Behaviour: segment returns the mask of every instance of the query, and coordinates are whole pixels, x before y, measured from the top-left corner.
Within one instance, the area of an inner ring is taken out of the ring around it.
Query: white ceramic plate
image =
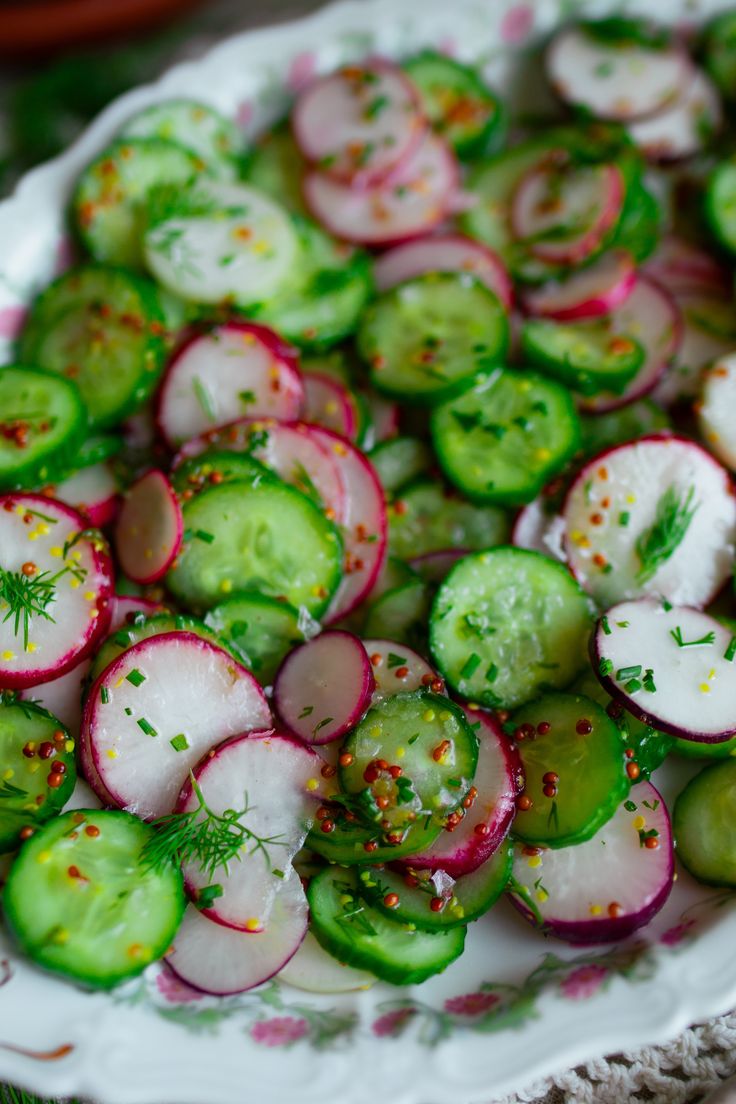
[[[327,1098],[354,1104],[435,1104],[484,1102],[596,1055],[667,1039],[694,1020],[721,1013],[736,1003],[736,920],[730,895],[698,887],[682,871],[672,897],[657,921],[623,946],[580,952],[534,934],[504,901],[470,930],[466,954],[442,976],[408,991],[380,985],[368,992],[320,999],[276,982],[235,1000],[191,999],[154,966],[144,978],[109,995],[85,993],[33,970],[0,938],[0,1078],[48,1095],[85,1095],[104,1104],[321,1104]],[[64,156],[30,174],[0,210],[0,363],[12,358],[12,343],[30,298],[69,261],[69,246],[64,227],[64,207],[78,172],[136,109],[178,95],[196,96],[235,116],[250,133],[284,112],[290,93],[315,72],[374,51],[396,56],[430,44],[483,64],[490,80],[511,96],[515,108],[534,109],[540,70],[530,47],[556,23],[576,12],[599,12],[612,6],[568,0],[453,0],[364,0],[328,8],[302,22],[232,38],[199,62],[178,67],[153,86],[138,89],[114,103]],[[719,6],[690,0],[650,0],[626,6],[668,19],[701,19]],[[655,779],[668,795],[676,792],[689,771],[677,763]]]

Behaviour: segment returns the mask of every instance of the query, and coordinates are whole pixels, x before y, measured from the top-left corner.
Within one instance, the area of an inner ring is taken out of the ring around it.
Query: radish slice
[[[558,512],[549,513],[549,500],[543,495],[541,495],[520,510],[516,517],[511,536],[511,543],[515,546],[532,550],[565,562],[566,558],[564,543],[566,528],[565,520]]]
[[[258,683],[230,654],[192,633],[172,632],[149,638],[129,648],[104,670],[90,690],[83,715],[82,740],[87,743],[95,773],[115,804],[148,820],[170,812],[191,770],[212,746],[237,733],[268,728],[271,722],[269,706]]]
[[[698,287],[719,294],[727,294],[729,287],[729,276],[725,269],[708,253],[682,239],[670,235],[662,238],[656,250],[643,267],[643,271],[657,281],[672,294],[676,295],[683,291],[688,292]]]
[[[179,552],[183,537],[183,521],[181,507],[171,484],[164,473],[155,469],[148,472],[133,484],[126,493],[115,530],[115,546],[121,568],[130,579],[142,585],[154,583],[165,575]]]
[[[633,792],[635,800],[626,801],[606,824],[586,843],[555,849],[531,848],[517,843],[515,847],[512,877],[521,890],[510,893],[510,899],[526,919],[546,932],[575,944],[609,943],[623,939],[650,921],[666,902],[674,881],[673,841],[669,815],[659,792],[649,782],[642,782]]]
[[[627,126],[629,136],[647,158],[659,161],[670,161],[690,157],[698,153],[721,128],[723,123],[723,112],[719,94],[713,82],[702,71],[698,71],[680,98],[653,116],[632,122]]]
[[[323,633],[293,650],[283,661],[274,681],[274,701],[277,712],[289,730],[305,743],[318,745],[332,742],[342,736],[357,724],[370,705],[375,685],[371,664],[360,640],[347,631],[332,630]]]
[[[171,950],[166,959],[169,966],[182,981],[196,989],[214,996],[233,995],[253,988],[277,974],[297,951],[307,932],[308,910],[306,898],[299,876],[292,870],[275,900],[268,927],[264,932],[251,935],[215,924],[192,905],[187,909]]]
[[[87,518],[91,526],[100,528],[110,523],[114,518],[117,511],[119,500],[118,483],[108,463],[98,463],[81,469],[52,488],[53,497],[77,510]]]
[[[565,151],[558,151],[560,160],[547,159],[531,168],[522,178],[514,193],[511,210],[511,223],[515,237],[526,244],[533,254],[546,262],[578,264],[599,248],[604,237],[619,218],[625,194],[625,183],[620,170],[614,165],[589,165],[572,167],[567,163]],[[554,231],[567,224],[580,228],[558,238]]]
[[[88,521],[64,504],[37,494],[18,493],[0,496],[0,569],[14,577],[38,579],[43,576],[47,583],[38,590],[38,603],[44,605],[44,616],[29,614],[27,640],[23,616],[19,616],[17,630],[15,616],[0,601],[0,687],[19,689],[54,680],[79,664],[106,630],[109,616],[108,603],[112,590],[112,567],[104,540],[98,535],[83,536]],[[30,574],[26,576],[22,569],[25,565]]]
[[[398,404],[372,391],[361,393],[370,414],[371,425],[361,444],[364,450],[371,448],[377,443],[390,439],[398,435],[400,426],[400,409]]]
[[[416,240],[396,247],[377,258],[374,267],[374,277],[378,291],[383,292],[405,281],[430,272],[469,272],[495,293],[506,309],[511,309],[513,298],[512,285],[503,263],[496,253],[481,243],[458,234],[446,234]]]
[[[74,739],[78,739],[81,723],[83,694],[88,674],[92,664],[91,659],[84,659],[76,666],[58,678],[20,691],[19,698],[26,700],[31,700],[50,712],[62,722]]]
[[[654,397],[660,403],[668,405],[682,399],[692,398],[698,392],[704,367],[710,362],[731,352],[736,345],[736,324],[733,301],[730,295],[691,289],[678,293],[676,300],[684,321],[682,341],[671,366],[658,384]]]
[[[609,315],[611,332],[633,335],[644,347],[646,354],[641,368],[620,395],[605,393],[586,399],[580,406],[588,413],[605,413],[629,404],[652,391],[664,374],[682,339],[682,318],[680,310],[670,295],[650,278],[639,275],[632,290],[623,304]]]
[[[420,110],[419,96],[412,83],[396,65],[384,59],[371,59],[360,64],[348,65],[314,81],[298,98],[292,114],[292,128],[296,142],[303,156],[333,177],[357,185],[379,182],[395,169],[416,147],[427,126]]]
[[[523,769],[516,749],[491,713],[463,706],[467,719],[476,732],[480,743],[477,767],[469,797],[476,793],[473,803],[455,829],[444,831],[426,851],[411,856],[409,863],[413,869],[441,869],[454,879],[475,870],[496,851],[508,833],[516,810],[516,800],[524,785]]]
[[[309,992],[328,994],[343,993],[369,989],[374,985],[377,979],[371,974],[341,963],[321,947],[312,933],[308,932],[304,940],[296,953],[278,975],[280,980],[297,989]]]
[[[736,353],[722,358],[704,372],[701,401],[697,405],[697,412],[701,433],[710,450],[733,471],[736,472]]]
[[[325,173],[314,171],[307,173],[303,184],[305,200],[314,217],[331,233],[340,239],[364,245],[386,246],[420,236],[438,225],[448,213],[452,197],[458,187],[458,168],[453,154],[445,142],[435,135],[427,132],[418,146],[389,180],[382,184],[359,190],[331,178]]]
[[[571,275],[568,279],[545,284],[538,288],[524,292],[523,301],[525,309],[531,314],[563,321],[572,321],[596,317],[607,314],[623,304],[635,286],[636,269],[632,255],[623,250],[612,250],[588,267]]]
[[[442,679],[423,657],[407,646],[395,641],[380,639],[365,639],[363,645],[370,661],[375,682],[373,697],[374,703],[400,692],[407,692],[429,687],[435,693],[444,693],[444,685]]]
[[[352,441],[356,440],[358,427],[358,414],[355,400],[348,388],[332,377],[316,372],[303,375],[305,398],[304,414],[307,422],[322,426],[340,434]]]
[[[163,435],[170,447],[174,448],[194,436],[232,421],[234,412],[240,412],[243,416],[272,417],[282,420],[291,420],[299,416],[304,396],[296,352],[270,329],[250,323],[228,323],[203,334],[193,335],[174,355],[162,384],[158,402],[157,421]]]
[[[734,675],[736,640],[731,631],[709,615],[694,609],[649,598],[621,603],[611,608],[599,623],[591,643],[594,670],[607,691],[637,717],[661,731],[696,742],[715,743],[727,740],[736,733],[736,679]]]
[[[632,42],[612,45],[598,40],[583,28],[573,26],[564,29],[555,35],[545,57],[548,78],[556,94],[568,104],[585,110],[594,116],[625,121],[649,115],[662,110],[675,100],[693,77],[693,67],[685,51],[677,46],[666,48],[652,48]]]
[[[591,460],[580,472],[569,490],[563,510],[566,526],[565,546],[569,565],[579,582],[603,608],[628,598],[654,594],[680,605],[706,606],[730,575],[736,544],[736,505],[728,474],[710,454],[690,440],[663,436],[644,438],[618,446]],[[669,541],[669,554],[657,555],[661,545],[655,527],[664,517],[669,528],[677,528],[679,540]],[[674,524],[673,513],[680,515],[680,524]]]
[[[338,435],[319,427],[311,427],[312,435],[335,459],[346,490],[346,506],[343,524],[343,537],[345,545],[345,573],[324,620],[330,624],[348,615],[364,600],[374,585],[385,560],[387,548],[387,522],[383,490],[375,470],[367,457]]]
[[[183,867],[186,890],[203,913],[218,924],[252,934],[262,932],[267,928],[275,900],[284,880],[292,870],[292,859],[302,845],[314,818],[321,763],[317,755],[288,737],[266,732],[234,737],[207,754],[193,775],[208,807],[219,816],[230,810],[249,810],[237,820],[264,842],[259,849],[246,841],[241,854],[226,867],[204,870],[197,861],[186,862]],[[176,806],[176,812],[193,812],[201,806],[189,778]],[[200,897],[203,891],[216,885],[221,893],[207,907]]]
[[[145,598],[122,595],[113,595],[110,600],[109,610],[110,612],[109,633],[113,633],[131,622],[136,615],[141,613],[148,617],[165,609],[162,604]]]
[[[462,548],[451,548],[426,553],[412,558],[408,562],[410,567],[423,579],[431,583],[439,583],[443,581],[455,563],[469,553],[470,549]]]

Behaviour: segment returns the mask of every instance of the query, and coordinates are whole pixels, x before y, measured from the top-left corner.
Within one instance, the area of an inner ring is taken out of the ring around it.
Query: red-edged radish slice
[[[180,503],[166,475],[155,469],[148,472],[134,483],[126,493],[115,530],[115,546],[121,568],[130,579],[142,585],[148,585],[164,577],[179,552],[183,537],[183,521]]]
[[[363,392],[362,396],[370,414],[371,425],[361,444],[364,450],[371,448],[377,443],[387,440],[398,435],[400,426],[400,409],[397,403],[373,391]]]
[[[691,289],[677,293],[676,301],[683,318],[683,334],[681,343],[671,365],[658,384],[654,396],[655,400],[665,405],[670,405],[680,400],[694,397],[698,392],[704,367],[710,362],[731,352],[736,346],[736,315],[731,294]]]
[[[622,804],[611,819],[587,842],[557,849],[529,848],[516,843],[512,872],[515,883],[510,899],[528,921],[547,933],[575,944],[609,943],[623,939],[649,922],[666,902],[674,881],[673,841],[669,815],[661,795],[649,782],[643,782],[632,791],[633,799]]]
[[[358,413],[356,401],[347,387],[334,378],[325,374],[315,372],[304,374],[303,379],[305,397],[304,416],[307,422],[319,425],[338,433],[352,441],[356,439],[358,427]]]
[[[110,600],[109,608],[110,612],[110,619],[108,631],[112,633],[130,623],[137,614],[142,614],[147,617],[164,610],[164,606],[160,603],[146,598],[123,595],[113,595]]]
[[[328,625],[346,616],[360,604],[372,589],[384,563],[387,547],[387,529],[386,510],[383,490],[375,470],[367,457],[340,436],[322,428],[311,427],[312,435],[336,461],[346,492],[346,505],[343,526],[343,537],[345,545],[345,573],[324,620]]]
[[[584,401],[581,405],[587,413],[605,413],[626,405],[644,396],[653,390],[666,371],[682,340],[682,315],[673,298],[659,285],[648,277],[639,275],[632,290],[623,304],[609,315],[611,333],[630,334],[644,346],[646,355],[642,366],[621,394],[603,392]]]
[[[558,513],[549,511],[549,500],[543,495],[541,495],[519,510],[514,523],[511,536],[511,543],[518,547],[536,551],[564,562],[566,558],[564,544],[566,525],[562,516]]]
[[[452,152],[444,141],[434,134],[428,133],[422,139],[419,145],[391,178],[382,184],[362,189],[357,189],[333,179],[323,172],[313,171],[306,175],[303,186],[305,200],[312,214],[330,233],[343,240],[365,245],[387,246],[417,237],[430,231],[445,218],[458,185],[458,167]]]
[[[597,39],[583,28],[572,26],[563,29],[555,35],[547,51],[545,62],[548,79],[557,95],[571,106],[584,109],[593,116],[624,121],[647,116],[662,110],[677,99],[694,75],[693,66],[684,49],[677,45],[661,48],[653,48],[633,42],[610,44]]]
[[[511,223],[515,237],[528,244],[529,250],[543,261],[578,265],[599,248],[604,238],[619,218],[625,194],[625,184],[620,169],[613,164],[574,166],[567,165],[565,152],[561,150],[559,160],[546,159],[533,167],[523,176],[514,193],[511,210]],[[578,231],[558,236],[554,231],[569,224],[580,227]]]
[[[231,422],[234,414],[292,420],[299,416],[304,397],[296,351],[269,328],[251,323],[231,322],[191,337],[173,356],[159,392],[157,415],[158,426],[172,449],[197,435]]]
[[[233,737],[208,754],[194,773],[197,785],[209,809],[219,816],[230,810],[248,810],[238,821],[263,842],[259,847],[246,840],[242,853],[225,867],[204,870],[196,859],[183,864],[186,891],[203,913],[219,924],[254,935],[267,929],[275,900],[284,880],[292,870],[292,859],[302,845],[314,818],[320,785],[324,791],[326,784],[319,774],[322,763],[317,754],[290,738],[269,732]],[[193,812],[200,808],[199,797],[189,778],[176,805],[176,812]],[[199,896],[215,884],[221,893],[207,905]]]
[[[174,631],[149,638],[129,648],[104,670],[90,690],[83,715],[82,740],[87,742],[95,774],[115,803],[148,820],[171,811],[191,769],[212,746],[235,734],[269,728],[271,721],[269,706],[255,678],[228,653],[194,634]]]
[[[321,947],[312,933],[308,932],[304,940],[296,953],[278,975],[280,980],[297,989],[313,993],[332,994],[366,990],[372,987],[377,980],[374,975],[341,963]]]
[[[377,258],[374,267],[374,277],[378,291],[383,292],[405,281],[430,272],[469,272],[494,292],[505,307],[510,310],[513,299],[513,287],[503,263],[496,253],[481,243],[458,234],[445,234],[415,240],[395,247]]]
[[[618,446],[595,457],[581,470],[570,489],[562,512],[566,523],[565,549],[572,573],[603,609],[625,599],[657,595],[679,605],[706,606],[730,575],[736,546],[736,503],[728,474],[709,453],[692,441],[671,436],[652,436]],[[667,537],[660,534],[664,522]]]
[[[292,131],[302,155],[332,177],[357,185],[379,182],[395,170],[416,147],[426,128],[417,91],[401,69],[388,60],[373,58],[358,64],[346,65],[313,82],[298,98],[292,113]]]
[[[321,444],[312,430],[317,428],[304,423],[284,423],[269,419],[247,419],[238,420],[217,430],[196,438],[184,445],[174,460],[174,468],[184,459],[201,454],[208,449],[240,451],[247,451],[282,478],[310,496],[317,496],[330,517],[339,523],[344,520],[346,509],[346,489],[337,463],[329,448]]]
[[[483,710],[463,707],[468,720],[475,729],[480,743],[477,768],[469,795],[473,800],[456,829],[444,831],[426,851],[412,856],[408,861],[414,869],[442,869],[454,879],[474,871],[496,851],[509,831],[516,808],[516,798],[523,788],[523,770],[518,753],[493,715]]]
[[[29,614],[27,622],[20,609],[18,619],[5,599],[0,599],[0,687],[19,689],[56,679],[77,665],[90,653],[99,637],[105,633],[108,621],[108,603],[112,590],[112,566],[104,539],[98,535],[83,536],[88,524],[85,518],[64,504],[37,494],[15,493],[0,496],[0,568],[11,586],[29,587],[35,582],[36,606],[43,606],[43,613]]]
[[[408,561],[410,567],[422,578],[431,583],[439,583],[443,581],[455,563],[469,553],[470,549],[460,548],[452,548],[425,553]]]
[[[734,674],[736,640],[730,629],[705,613],[690,607],[678,606],[651,597],[612,606],[599,621],[591,642],[593,668],[605,689],[637,717],[661,731],[696,742],[715,743],[724,741],[736,734],[736,678]]]
[[[696,408],[701,433],[707,446],[731,471],[736,472],[736,353],[720,359],[703,373],[701,398]]]
[[[636,268],[631,254],[624,250],[611,250],[588,267],[574,273],[565,280],[551,282],[525,292],[523,298],[524,307],[532,315],[547,317],[560,321],[573,321],[592,318],[607,314],[623,304],[634,287],[636,279]]]
[[[371,664],[361,641],[351,633],[341,630],[329,630],[296,648],[284,660],[276,675],[274,685],[274,701],[277,712],[287,728],[306,744],[327,744],[337,739],[356,726],[370,705],[375,685]]]
[[[166,961],[177,977],[194,989],[216,996],[226,996],[244,992],[266,981],[282,970],[298,949],[307,931],[308,919],[307,901],[299,876],[293,870],[285,881],[275,901],[267,929],[261,933],[252,935],[221,926],[206,917],[194,905],[188,908]]]
[[[53,488],[54,497],[77,510],[87,518],[91,526],[100,528],[110,523],[115,517],[119,502],[119,491],[118,484],[109,464],[103,462],[86,467],[72,474]]]
[[[698,153],[721,128],[723,123],[723,112],[719,94],[713,82],[702,71],[698,71],[679,99],[658,113],[647,118],[631,122],[627,127],[629,136],[648,159],[659,161],[671,161],[690,157]]]
[[[375,682],[373,701],[376,702],[400,692],[408,692],[423,688],[429,688],[435,693],[444,693],[444,681],[424,658],[412,649],[398,642],[384,639],[364,639],[363,644],[370,661]]]
[[[667,235],[662,238],[656,250],[643,266],[643,271],[659,282],[663,287],[673,295],[694,290],[699,287],[717,294],[729,294],[729,273],[710,254],[686,241],[673,235]]]
[[[92,661],[85,658],[73,668],[57,678],[20,691],[19,698],[33,701],[49,711],[63,723],[74,739],[78,739],[81,723],[83,692]]]

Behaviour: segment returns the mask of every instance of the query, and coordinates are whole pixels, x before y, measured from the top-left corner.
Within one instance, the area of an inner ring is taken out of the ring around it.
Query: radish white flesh
[[[270,330],[257,324],[229,323],[193,337],[178,350],[170,364],[159,394],[158,423],[167,442],[173,448],[198,434],[233,421],[233,414],[291,420],[299,416],[304,395],[295,351]]]
[[[681,313],[672,297],[650,278],[639,275],[632,290],[622,305],[609,315],[611,332],[618,334],[628,334],[644,346],[645,358],[641,368],[620,395],[603,393],[587,399],[581,404],[588,413],[604,413],[628,404],[652,391],[662,377],[680,344],[682,336],[682,324]]]
[[[702,71],[698,71],[680,98],[656,114],[644,119],[631,122],[627,129],[631,139],[649,159],[669,161],[692,156],[699,152],[714,134],[720,130],[723,122],[723,114],[719,94],[714,84]]]
[[[124,595],[113,595],[110,600],[109,607],[110,618],[108,632],[112,633],[132,622],[135,615],[142,613],[147,617],[164,610],[162,604],[149,599]]]
[[[409,692],[431,685],[435,679],[441,687],[442,681],[436,671],[416,652],[404,645],[394,641],[379,639],[367,639],[362,642],[371,663],[375,685],[373,700],[376,702],[400,692]],[[434,692],[439,692],[435,685]]]
[[[634,43],[610,45],[597,40],[582,28],[568,27],[556,34],[547,52],[546,59],[547,74],[554,91],[568,104],[585,109],[594,116],[620,120],[630,120],[660,111],[679,97],[681,91],[692,78],[693,67],[685,51],[676,46],[662,49],[655,49]]]
[[[699,287],[716,293],[727,294],[729,283],[729,274],[711,255],[686,241],[673,235],[669,235],[662,238],[656,250],[646,262],[643,270],[671,293],[675,295],[683,291],[687,292]]]
[[[370,989],[377,979],[373,975],[341,963],[321,947],[312,933],[308,932],[304,940],[296,953],[278,975],[280,980],[297,989],[309,992],[328,994],[342,993]]]
[[[536,551],[564,562],[566,558],[564,545],[566,527],[564,519],[559,513],[549,513],[547,500],[541,495],[521,509],[517,515],[512,532],[511,543],[516,546]]]
[[[477,795],[458,826],[452,831],[445,830],[427,850],[408,859],[408,864],[415,869],[442,869],[454,879],[475,870],[497,850],[509,831],[516,808],[516,798],[523,788],[523,769],[517,751],[493,716],[488,712],[463,706],[468,722],[475,730],[479,740],[479,755],[473,786]]]
[[[626,443],[596,457],[584,467],[571,487],[562,512],[567,526],[565,544],[569,565],[580,583],[603,609],[625,599],[657,594],[676,604],[698,606],[707,604],[730,575],[736,544],[736,506],[727,471],[702,448],[689,440],[662,436]],[[663,543],[655,526],[663,519],[672,537]]]
[[[338,433],[353,441],[357,437],[358,423],[356,403],[348,388],[332,377],[319,373],[308,373],[303,376],[305,399],[304,415],[307,422],[319,425]]]
[[[324,170],[327,174],[354,184],[381,181],[415,148],[427,126],[420,111],[418,95],[412,84],[397,66],[381,59],[372,59],[361,64],[345,66],[315,81],[299,96],[292,115],[292,126],[295,139],[304,157]]]
[[[88,526],[86,519],[66,505],[36,494],[19,493],[0,496],[0,569],[25,578],[22,568],[29,564],[30,577],[38,581],[42,575],[49,585],[37,591],[45,614],[29,615],[27,640],[24,617],[15,618],[0,599],[0,687],[19,689],[55,679],[74,667],[90,652],[99,636],[105,633],[109,616],[107,606],[112,590],[112,566],[102,537],[79,537]]]
[[[654,397],[660,403],[668,405],[682,399],[691,398],[698,393],[703,369],[710,362],[731,352],[736,346],[736,318],[731,294],[721,294],[692,289],[678,294],[676,300],[683,317],[683,334],[682,341],[673,362],[657,386]]]
[[[385,560],[387,545],[387,530],[386,511],[383,490],[375,470],[367,457],[343,438],[327,430],[312,426],[311,430],[313,437],[336,461],[346,492],[345,513],[343,523],[343,537],[345,545],[345,574],[331,603],[325,620],[328,624],[338,621],[358,606],[372,589]]]
[[[202,914],[193,906],[189,906],[166,960],[171,968],[182,981],[196,989],[215,996],[226,996],[246,991],[264,982],[279,972],[297,951],[307,931],[308,911],[305,893],[298,875],[293,870],[284,883],[275,901],[267,929],[263,933],[250,934],[230,929],[215,923]]]
[[[179,552],[183,537],[183,521],[180,503],[166,475],[158,470],[151,470],[135,482],[126,493],[115,530],[115,545],[121,568],[128,577],[139,584],[146,585],[161,579],[166,573]]]
[[[34,701],[50,712],[64,724],[74,739],[78,739],[81,723],[83,691],[92,660],[84,659],[73,668],[57,678],[21,691],[20,698]]]
[[[343,630],[330,630],[294,649],[284,660],[276,676],[274,686],[274,700],[277,711],[287,728],[306,744],[325,744],[337,739],[354,727],[369,707],[375,684],[370,662],[363,646],[358,638]]]
[[[239,856],[229,863],[227,869],[203,870],[197,860],[184,863],[183,870],[187,892],[196,903],[202,891],[217,885],[221,892],[207,908],[200,903],[200,910],[217,923],[252,934],[261,932],[267,928],[276,896],[292,868],[292,859],[302,845],[314,818],[320,786],[326,786],[320,775],[321,761],[316,754],[290,738],[269,732],[253,733],[226,741],[207,757],[195,772],[196,782],[209,809],[221,816],[228,810],[249,810],[238,821],[263,842],[260,848],[247,839]],[[176,806],[177,812],[192,812],[199,808],[199,798],[188,780]]]
[[[512,200],[511,221],[515,238],[525,242],[534,255],[545,261],[578,264],[600,247],[601,241],[619,217],[625,193],[625,186],[620,170],[614,165],[604,165],[571,167],[565,164],[563,150],[560,164],[545,162],[531,168],[518,184]],[[579,232],[557,238],[553,231],[568,224],[579,225]]]
[[[331,233],[344,240],[372,246],[390,245],[416,237],[434,228],[447,214],[458,183],[458,170],[454,156],[444,141],[429,132],[391,178],[382,184],[358,189],[333,179],[323,172],[313,171],[306,175],[303,188],[306,202],[314,217]]]
[[[510,898],[527,920],[553,935],[576,944],[613,942],[624,938],[650,921],[666,902],[672,887],[674,875],[673,842],[669,815],[660,794],[650,783],[642,782],[632,792],[632,799],[622,804],[612,818],[587,842],[558,849],[527,848],[518,843],[515,847],[512,876],[522,891],[510,893]],[[655,845],[645,845],[650,838]]]
[[[90,525],[97,528],[107,525],[115,516],[118,505],[118,483],[109,465],[103,462],[80,469],[55,486],[53,490],[54,497],[82,513],[89,521]]]
[[[102,673],[90,691],[83,714],[82,739],[88,741],[94,768],[115,804],[148,819],[170,812],[191,770],[211,747],[232,735],[269,728],[272,720],[267,702],[255,679],[227,652],[189,632],[172,632],[146,639],[125,651]]]
[[[374,277],[378,291],[383,292],[405,281],[430,272],[469,272],[494,292],[507,310],[511,308],[513,297],[512,285],[502,261],[492,250],[478,242],[455,233],[423,238],[397,246],[377,258],[374,267]]]
[[[697,407],[698,418],[701,432],[708,447],[716,456],[732,470],[736,472],[736,353],[722,358],[703,373],[701,400]]]
[[[721,742],[736,734],[736,641],[730,629],[701,611],[648,598],[618,604],[610,609],[597,627],[592,643],[594,669],[605,688],[631,712],[659,730],[698,742]]]
[[[623,250],[612,250],[588,267],[574,273],[565,280],[552,282],[526,292],[523,300],[525,309],[531,314],[563,321],[572,321],[596,317],[607,314],[623,304],[635,286],[636,268],[631,254]]]

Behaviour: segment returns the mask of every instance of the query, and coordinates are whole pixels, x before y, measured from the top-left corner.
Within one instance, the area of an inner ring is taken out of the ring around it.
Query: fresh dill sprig
[[[199,863],[199,869],[211,877],[221,868],[228,874],[228,864],[236,858],[239,862],[245,853],[251,855],[261,851],[269,868],[271,864],[267,846],[287,846],[278,836],[260,837],[245,825],[244,818],[256,808],[249,804],[248,796],[245,792],[243,809],[228,809],[219,815],[208,806],[198,782],[190,775],[198,806],[189,812],[169,814],[153,822],[154,833],[141,852],[141,859],[146,867],[160,870],[170,864]]]
[[[17,638],[22,628],[23,648],[27,650],[31,620],[35,617],[41,617],[51,622],[55,620],[47,610],[56,593],[56,581],[64,571],[52,576],[47,570],[31,577],[24,575],[22,571],[13,572],[0,567],[0,602],[6,604],[0,608],[6,610],[2,623],[13,620],[13,633]]]
[[[0,800],[8,800],[28,798],[28,792],[14,785],[5,779],[0,782]]]
[[[662,495],[657,505],[654,521],[651,527],[643,532],[636,541],[636,549],[641,565],[637,578],[637,582],[644,583],[652,579],[658,570],[674,553],[685,537],[699,504],[691,504],[696,490],[693,485],[686,491],[679,493],[673,484]]]

